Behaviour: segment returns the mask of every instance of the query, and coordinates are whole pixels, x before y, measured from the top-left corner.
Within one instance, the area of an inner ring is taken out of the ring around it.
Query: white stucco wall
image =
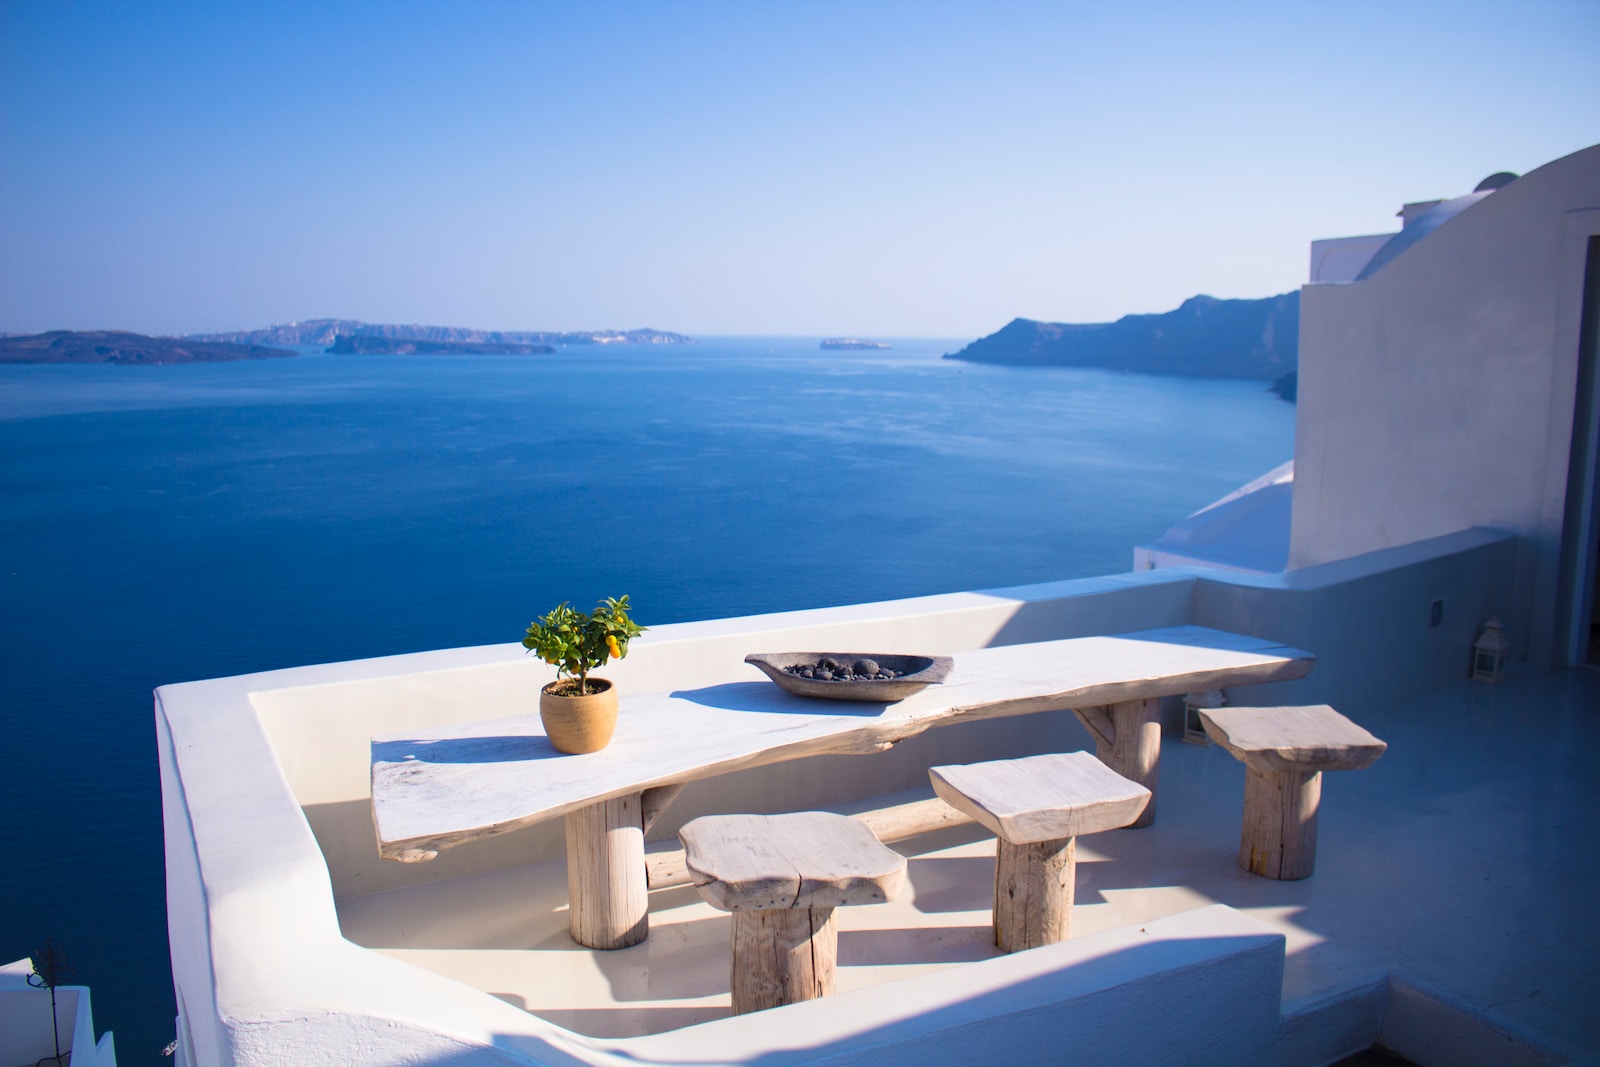
[[[1600,149],[1598,145],[1544,166],[1479,201],[1364,281],[1338,286],[1306,286],[1302,292],[1299,394],[1289,568],[1303,568],[1480,526],[1505,529],[1521,538],[1514,572],[1519,595],[1509,627],[1516,655],[1547,663],[1551,658],[1588,238],[1600,233]]]

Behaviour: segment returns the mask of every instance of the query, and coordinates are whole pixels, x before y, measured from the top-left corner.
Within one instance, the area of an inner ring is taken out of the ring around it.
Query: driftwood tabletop
[[[1116,717],[1095,711],[1197,690],[1289,680],[1306,676],[1316,659],[1307,652],[1266,640],[1193,626],[993,647],[957,653],[947,681],[893,704],[848,704],[810,700],[785,693],[764,679],[672,692],[623,694],[617,732],[607,749],[586,755],[560,755],[549,745],[535,711],[519,715],[372,738],[372,809],[381,854],[393,859],[426,860],[439,850],[547,820],[608,800],[742,769],[815,755],[875,752],[944,724],[1076,708],[1100,740],[1115,731]]]
[[[534,713],[372,739],[372,804],[380,855],[405,862],[431,861],[440,850],[563,815],[566,825],[570,933],[577,943],[596,949],[622,949],[648,937],[648,875],[643,838],[654,819],[688,781],[813,755],[873,753],[945,724],[1072,709],[1097,738],[1097,756],[1115,771],[1153,791],[1140,821],[1153,819],[1159,744],[1159,698],[1195,690],[1287,680],[1305,676],[1315,661],[1309,653],[1261,639],[1190,626],[1118,635],[1001,646],[957,653],[947,681],[891,704],[822,702],[788,694],[767,680],[721,684],[691,690],[623,695],[615,738],[605,750],[581,755],[560,755],[549,743]]]

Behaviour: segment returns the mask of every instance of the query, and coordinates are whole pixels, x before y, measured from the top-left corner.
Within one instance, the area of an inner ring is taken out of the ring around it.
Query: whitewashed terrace
[[[491,717],[531,700],[541,674],[512,646],[466,649],[164,687],[158,693],[173,959],[182,1013],[179,1056],[188,1064],[810,1063],[1026,1062],[1068,1040],[1087,1063],[1326,1063],[1380,1039],[1422,1063],[1560,1063],[1600,1050],[1600,937],[1590,900],[1597,876],[1595,744],[1600,741],[1600,675],[1522,671],[1493,689],[1461,680],[1476,627],[1505,603],[1513,541],[1479,530],[1269,579],[1176,571],[658,628],[614,675],[631,692],[746,680],[745,652],[808,648],[898,649],[939,654],[992,645],[1192,624],[1268,638],[1318,654],[1309,678],[1230,693],[1235,704],[1333,703],[1391,745],[1372,769],[1325,776],[1318,873],[1302,883],[1267,882],[1235,865],[1244,769],[1222,750],[1165,742],[1160,813],[1153,829],[1112,831],[1079,841],[1078,907],[1070,942],[998,959],[987,939],[993,844],[970,826],[906,841],[912,891],[893,904],[841,909],[839,995],[756,1015],[727,1018],[727,920],[684,886],[652,893],[652,935],[642,946],[607,954],[580,950],[567,938],[560,822],[469,843],[418,866],[378,859],[367,786],[371,736]],[[948,727],[871,756],[829,756],[692,783],[653,834],[665,848],[677,823],[707,811],[848,810],[925,794],[927,765],[1089,747],[1088,734],[1066,712]],[[1429,626],[1430,600],[1444,595],[1445,625]]]

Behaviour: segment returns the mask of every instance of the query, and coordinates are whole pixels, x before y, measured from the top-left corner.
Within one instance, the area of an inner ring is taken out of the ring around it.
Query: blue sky
[[[0,0],[0,330],[122,328],[155,333],[234,329],[323,316],[515,329],[661,328],[694,333],[972,337],[1019,317],[1085,322],[1171,308],[1188,296],[1254,297],[1287,291],[1304,281],[1311,238],[1393,230],[1400,202],[1461,194],[1496,169],[1523,172],[1600,140],[1600,5],[1591,0],[1505,3],[1133,3],[175,4]]]

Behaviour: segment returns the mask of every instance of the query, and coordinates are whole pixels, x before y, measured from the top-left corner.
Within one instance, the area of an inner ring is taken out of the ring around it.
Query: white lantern
[[[1510,645],[1503,633],[1503,623],[1496,617],[1492,617],[1485,625],[1481,634],[1475,643],[1471,676],[1475,680],[1496,684],[1503,676]]]
[[[1198,710],[1202,708],[1209,709],[1222,707],[1227,703],[1222,690],[1208,690],[1188,693],[1184,698],[1184,742],[1209,746],[1213,743],[1199,718]]]

